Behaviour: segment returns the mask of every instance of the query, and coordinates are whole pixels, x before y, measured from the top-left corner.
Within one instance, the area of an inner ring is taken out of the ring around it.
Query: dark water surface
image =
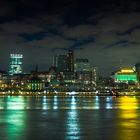
[[[116,98],[108,97],[76,97],[72,96],[68,97],[62,97],[58,96],[50,97],[33,97],[11,96],[4,97],[0,97],[0,140],[52,140],[50,139],[59,140],[83,140],[81,139],[88,140],[140,140],[140,97],[120,97]]]

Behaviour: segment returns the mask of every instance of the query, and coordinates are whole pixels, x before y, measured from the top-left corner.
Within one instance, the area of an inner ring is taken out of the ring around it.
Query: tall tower
[[[69,50],[68,53],[68,60],[69,70],[70,72],[74,72],[74,54],[73,50]]]
[[[69,71],[68,59],[67,55],[58,55],[54,56],[53,60],[53,64],[57,69],[59,72],[65,72]]]
[[[91,67],[89,63],[89,60],[87,59],[77,58],[75,64],[75,71],[90,71]]]
[[[53,58],[53,66],[55,66],[59,72],[74,72],[74,54],[72,50],[69,50],[67,54],[68,55],[55,55]]]
[[[10,60],[9,69],[9,73],[10,75],[17,74],[21,74],[22,72],[22,63],[23,55],[21,54],[10,54]]]

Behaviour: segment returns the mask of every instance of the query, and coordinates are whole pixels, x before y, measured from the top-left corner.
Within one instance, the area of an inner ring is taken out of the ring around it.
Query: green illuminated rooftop
[[[136,74],[118,74],[117,77],[117,81],[132,81],[137,82],[137,78]]]

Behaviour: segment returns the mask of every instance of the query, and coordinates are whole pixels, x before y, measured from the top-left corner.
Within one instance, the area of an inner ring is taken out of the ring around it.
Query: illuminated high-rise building
[[[10,75],[17,74],[21,74],[22,72],[22,63],[23,55],[21,54],[10,54],[10,60],[9,73]]]

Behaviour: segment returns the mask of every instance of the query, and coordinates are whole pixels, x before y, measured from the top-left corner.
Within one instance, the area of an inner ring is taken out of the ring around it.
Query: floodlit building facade
[[[132,68],[122,68],[116,72],[114,76],[114,78],[115,82],[120,83],[125,83],[132,82],[136,82],[134,83],[138,82],[137,74],[135,70]]]
[[[27,82],[26,86],[27,84],[27,91],[33,91],[31,92],[40,91],[44,91],[45,89],[45,84],[42,80],[37,77],[33,77]]]
[[[22,63],[23,55],[21,54],[10,54],[10,59],[9,72],[10,75],[17,74],[21,74],[22,72]]]

